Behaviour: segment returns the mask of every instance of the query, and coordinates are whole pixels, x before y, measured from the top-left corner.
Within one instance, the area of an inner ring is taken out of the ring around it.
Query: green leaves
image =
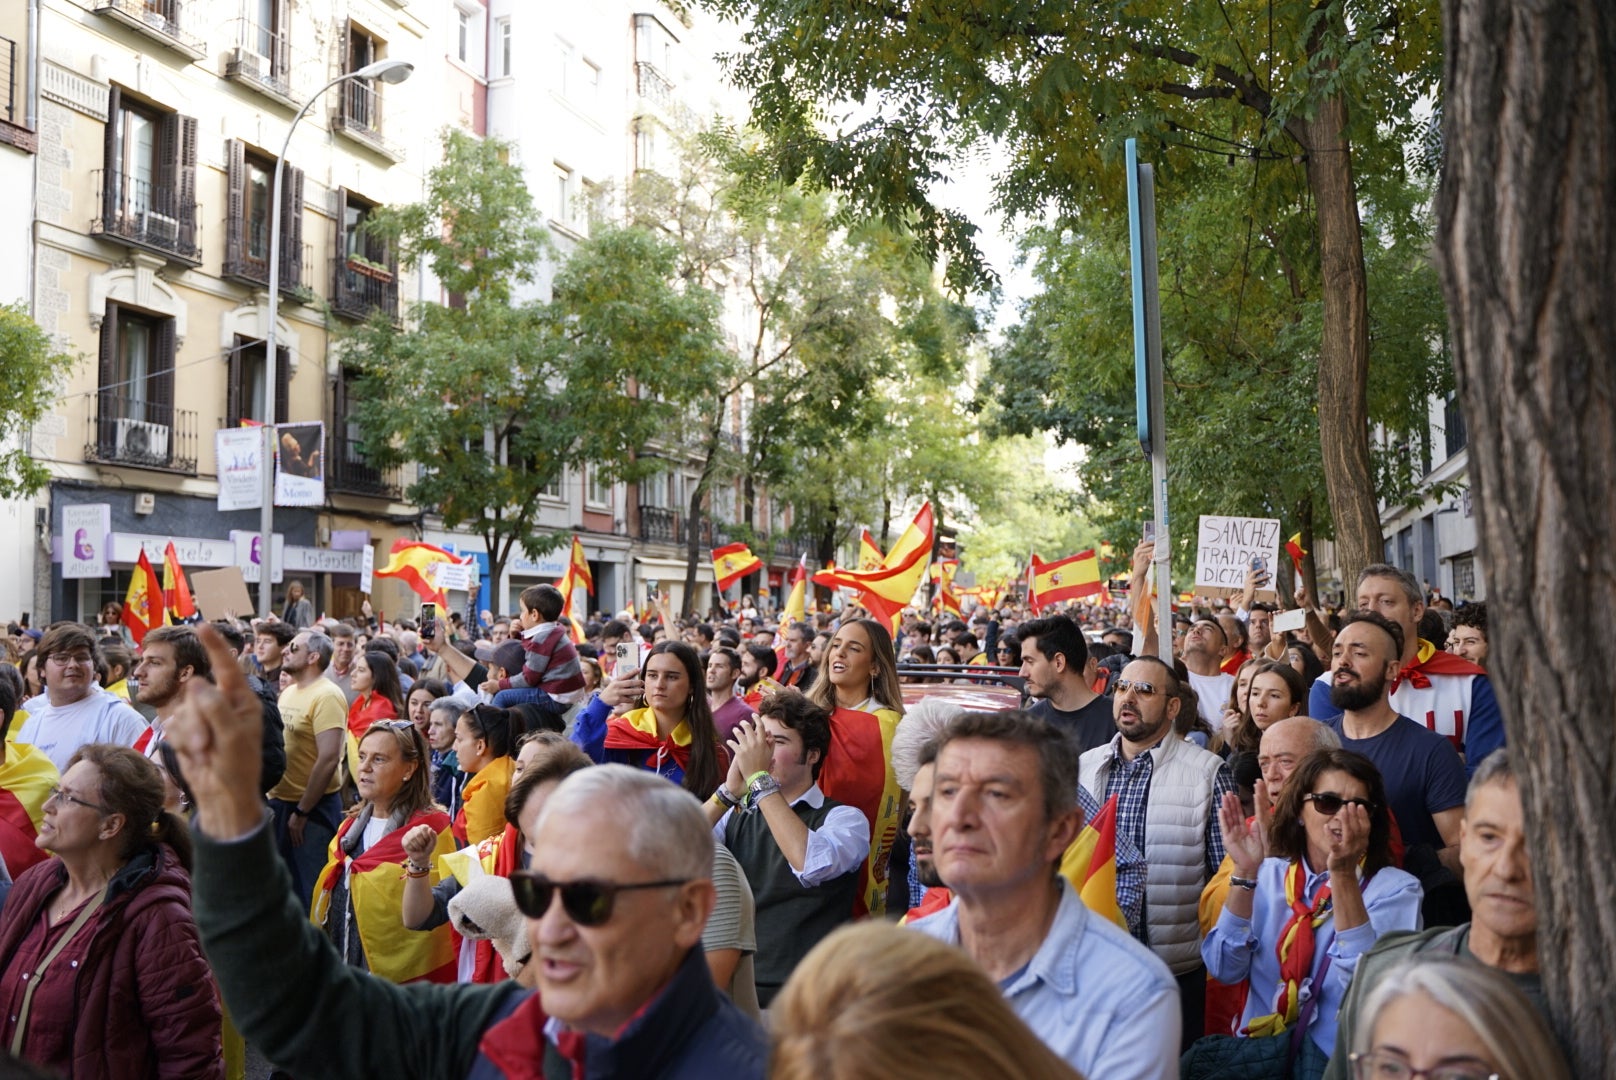
[[[0,304],[0,444],[13,447],[0,453],[0,498],[13,499],[34,494],[50,481],[50,471],[30,454],[25,443],[32,426],[55,407],[61,386],[76,358],[58,350],[48,336],[28,314],[24,304]]]

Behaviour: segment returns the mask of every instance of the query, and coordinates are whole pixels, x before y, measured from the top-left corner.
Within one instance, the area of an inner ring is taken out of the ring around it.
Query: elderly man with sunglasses
[[[713,841],[699,804],[688,793],[643,770],[601,765],[567,778],[551,796],[534,827],[532,870],[511,875],[512,890],[532,938],[535,993],[509,982],[488,986],[396,986],[345,965],[291,895],[286,872],[274,854],[265,811],[253,793],[259,717],[251,692],[212,629],[202,629],[220,683],[193,685],[168,731],[197,799],[194,907],[206,950],[238,1028],[273,1061],[300,1078],[374,1076],[487,1079],[564,1075],[597,1078],[763,1078],[767,1059],[766,1034],[715,988],[698,944],[716,896],[711,877]]]
[[[1172,668],[1157,657],[1141,656],[1124,667],[1115,686],[1113,713],[1118,733],[1106,744],[1086,751],[1080,759],[1080,782],[1101,805],[1116,796],[1118,835],[1126,834],[1146,856],[1147,870],[1144,919],[1137,936],[1167,964],[1178,981],[1185,1043],[1201,1035],[1204,1027],[1205,969],[1200,954],[1198,898],[1226,855],[1217,816],[1225,794],[1236,791],[1230,771],[1219,757],[1174,734],[1174,723],[1180,707],[1179,682]]]

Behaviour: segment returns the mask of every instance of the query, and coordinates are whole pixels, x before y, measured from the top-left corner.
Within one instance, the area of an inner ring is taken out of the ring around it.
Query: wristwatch
[[[304,810],[297,806],[294,806],[290,812],[291,816],[306,818],[309,816],[309,812]]]
[[[754,778],[748,786],[750,801],[754,806],[763,798],[769,795],[778,793],[780,789],[778,782],[773,776],[766,773]]]
[[[1251,891],[1255,890],[1258,882],[1254,879],[1240,877],[1231,875],[1229,881],[1231,886]]]

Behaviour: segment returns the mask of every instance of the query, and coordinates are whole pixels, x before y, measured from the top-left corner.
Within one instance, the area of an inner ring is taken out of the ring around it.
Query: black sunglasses
[[[642,883],[616,884],[592,881],[554,882],[531,871],[513,871],[509,877],[514,899],[520,911],[529,918],[542,918],[550,908],[555,892],[559,890],[563,908],[570,919],[581,926],[596,927],[610,921],[618,892],[682,886],[690,879],[666,880]]]
[[[1357,798],[1345,798],[1333,792],[1322,792],[1305,795],[1304,800],[1312,802],[1316,810],[1326,817],[1331,817],[1340,812],[1345,805],[1359,806],[1371,812],[1375,809],[1375,804],[1368,800]]]

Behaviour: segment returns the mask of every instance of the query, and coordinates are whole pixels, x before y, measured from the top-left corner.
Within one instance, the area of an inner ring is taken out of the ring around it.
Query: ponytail
[[[186,823],[177,815],[165,809],[158,813],[157,820],[151,825],[150,832],[151,838],[154,843],[165,845],[172,849],[178,862],[187,873],[191,872],[193,865],[193,841]]]
[[[526,733],[526,726],[523,720],[508,709],[480,703],[468,711],[474,725],[487,745],[490,756],[496,758],[513,756],[519,735]]]

